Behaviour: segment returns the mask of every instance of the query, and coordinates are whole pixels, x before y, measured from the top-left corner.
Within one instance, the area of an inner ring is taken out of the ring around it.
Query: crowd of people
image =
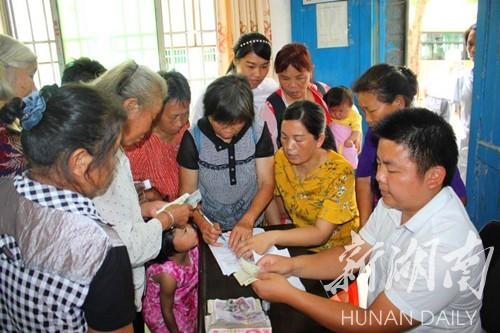
[[[465,187],[457,167],[458,151],[454,131],[445,121],[428,110],[411,107],[419,85],[411,69],[385,64],[373,65],[349,86],[330,87],[313,79],[313,61],[307,47],[296,42],[285,45],[276,54],[273,67],[279,83],[268,77],[272,56],[271,42],[260,33],[243,34],[233,47],[234,58],[226,73],[209,84],[193,106],[188,80],[178,71],[156,72],[131,60],[108,69],[90,58],[77,59],[66,65],[60,88],[55,84],[37,90],[33,81],[38,59],[28,47],[6,35],[0,37],[0,330],[8,332],[54,331],[91,332],[95,331],[144,332],[144,322],[152,332],[195,332],[197,324],[198,241],[216,246],[221,233],[230,231],[229,246],[239,257],[251,258],[253,251],[263,254],[273,245],[306,247],[315,254],[286,259],[266,254],[258,263],[260,272],[252,287],[262,299],[289,304],[329,329],[360,332],[381,329],[377,324],[344,326],[342,315],[349,312],[363,317],[375,312],[393,319],[383,329],[399,331],[415,328],[464,330],[439,320],[438,314],[465,316],[473,313],[466,330],[479,332],[481,299],[472,291],[479,289],[484,263],[481,241],[464,208]],[[367,309],[320,297],[295,289],[283,277],[287,275],[333,281],[350,268],[356,273],[369,263],[372,271]],[[394,279],[394,269],[417,255],[415,247],[427,249],[434,239],[434,261],[417,262],[426,270],[433,270],[435,284],[430,288],[426,274],[411,274],[412,266],[400,267],[406,272]],[[467,267],[467,287],[463,287],[464,273],[449,256],[469,244],[462,256],[478,258]],[[198,189],[203,199],[196,208],[188,204],[166,204]],[[294,223],[295,228],[269,231],[253,236],[254,226]],[[361,123],[363,114],[369,126],[363,138]]]

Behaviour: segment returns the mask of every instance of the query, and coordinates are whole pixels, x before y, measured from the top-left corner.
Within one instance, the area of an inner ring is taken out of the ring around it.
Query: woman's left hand
[[[244,241],[252,237],[253,231],[253,221],[247,220],[244,215],[241,220],[234,226],[231,232],[229,239],[229,245],[232,250],[235,251],[237,246],[240,242]]]

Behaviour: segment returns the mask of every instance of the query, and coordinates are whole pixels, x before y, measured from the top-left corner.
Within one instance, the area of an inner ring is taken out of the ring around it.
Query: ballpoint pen
[[[214,223],[200,210],[199,211],[202,216],[211,226],[215,227]],[[220,236],[222,240],[227,241],[225,237],[222,232],[221,232]]]

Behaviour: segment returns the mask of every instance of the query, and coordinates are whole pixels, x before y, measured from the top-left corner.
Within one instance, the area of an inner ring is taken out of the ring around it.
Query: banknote
[[[252,262],[251,262],[240,257],[239,262],[240,266],[240,270],[234,274],[234,276],[237,280],[239,284],[243,286],[247,286],[256,281],[257,280],[255,276],[259,271],[259,267]]]
[[[191,193],[192,194],[185,193],[173,201],[167,203],[159,209],[156,213],[158,214],[160,213],[170,206],[173,205],[190,204],[194,209],[198,204],[202,198],[201,194],[199,190],[197,190]]]
[[[198,189],[190,194],[189,195],[186,199],[184,203],[189,204],[194,208],[200,203],[202,199],[201,193]]]

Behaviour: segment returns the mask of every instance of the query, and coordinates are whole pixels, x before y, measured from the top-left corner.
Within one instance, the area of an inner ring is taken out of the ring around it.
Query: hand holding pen
[[[223,244],[219,243],[217,243],[218,238],[221,237],[225,242],[226,240],[218,223],[213,223],[200,209],[199,211],[201,215],[207,223],[204,223],[203,226],[200,226],[200,230],[202,233],[203,238],[207,244],[212,245],[219,246],[223,246]]]

